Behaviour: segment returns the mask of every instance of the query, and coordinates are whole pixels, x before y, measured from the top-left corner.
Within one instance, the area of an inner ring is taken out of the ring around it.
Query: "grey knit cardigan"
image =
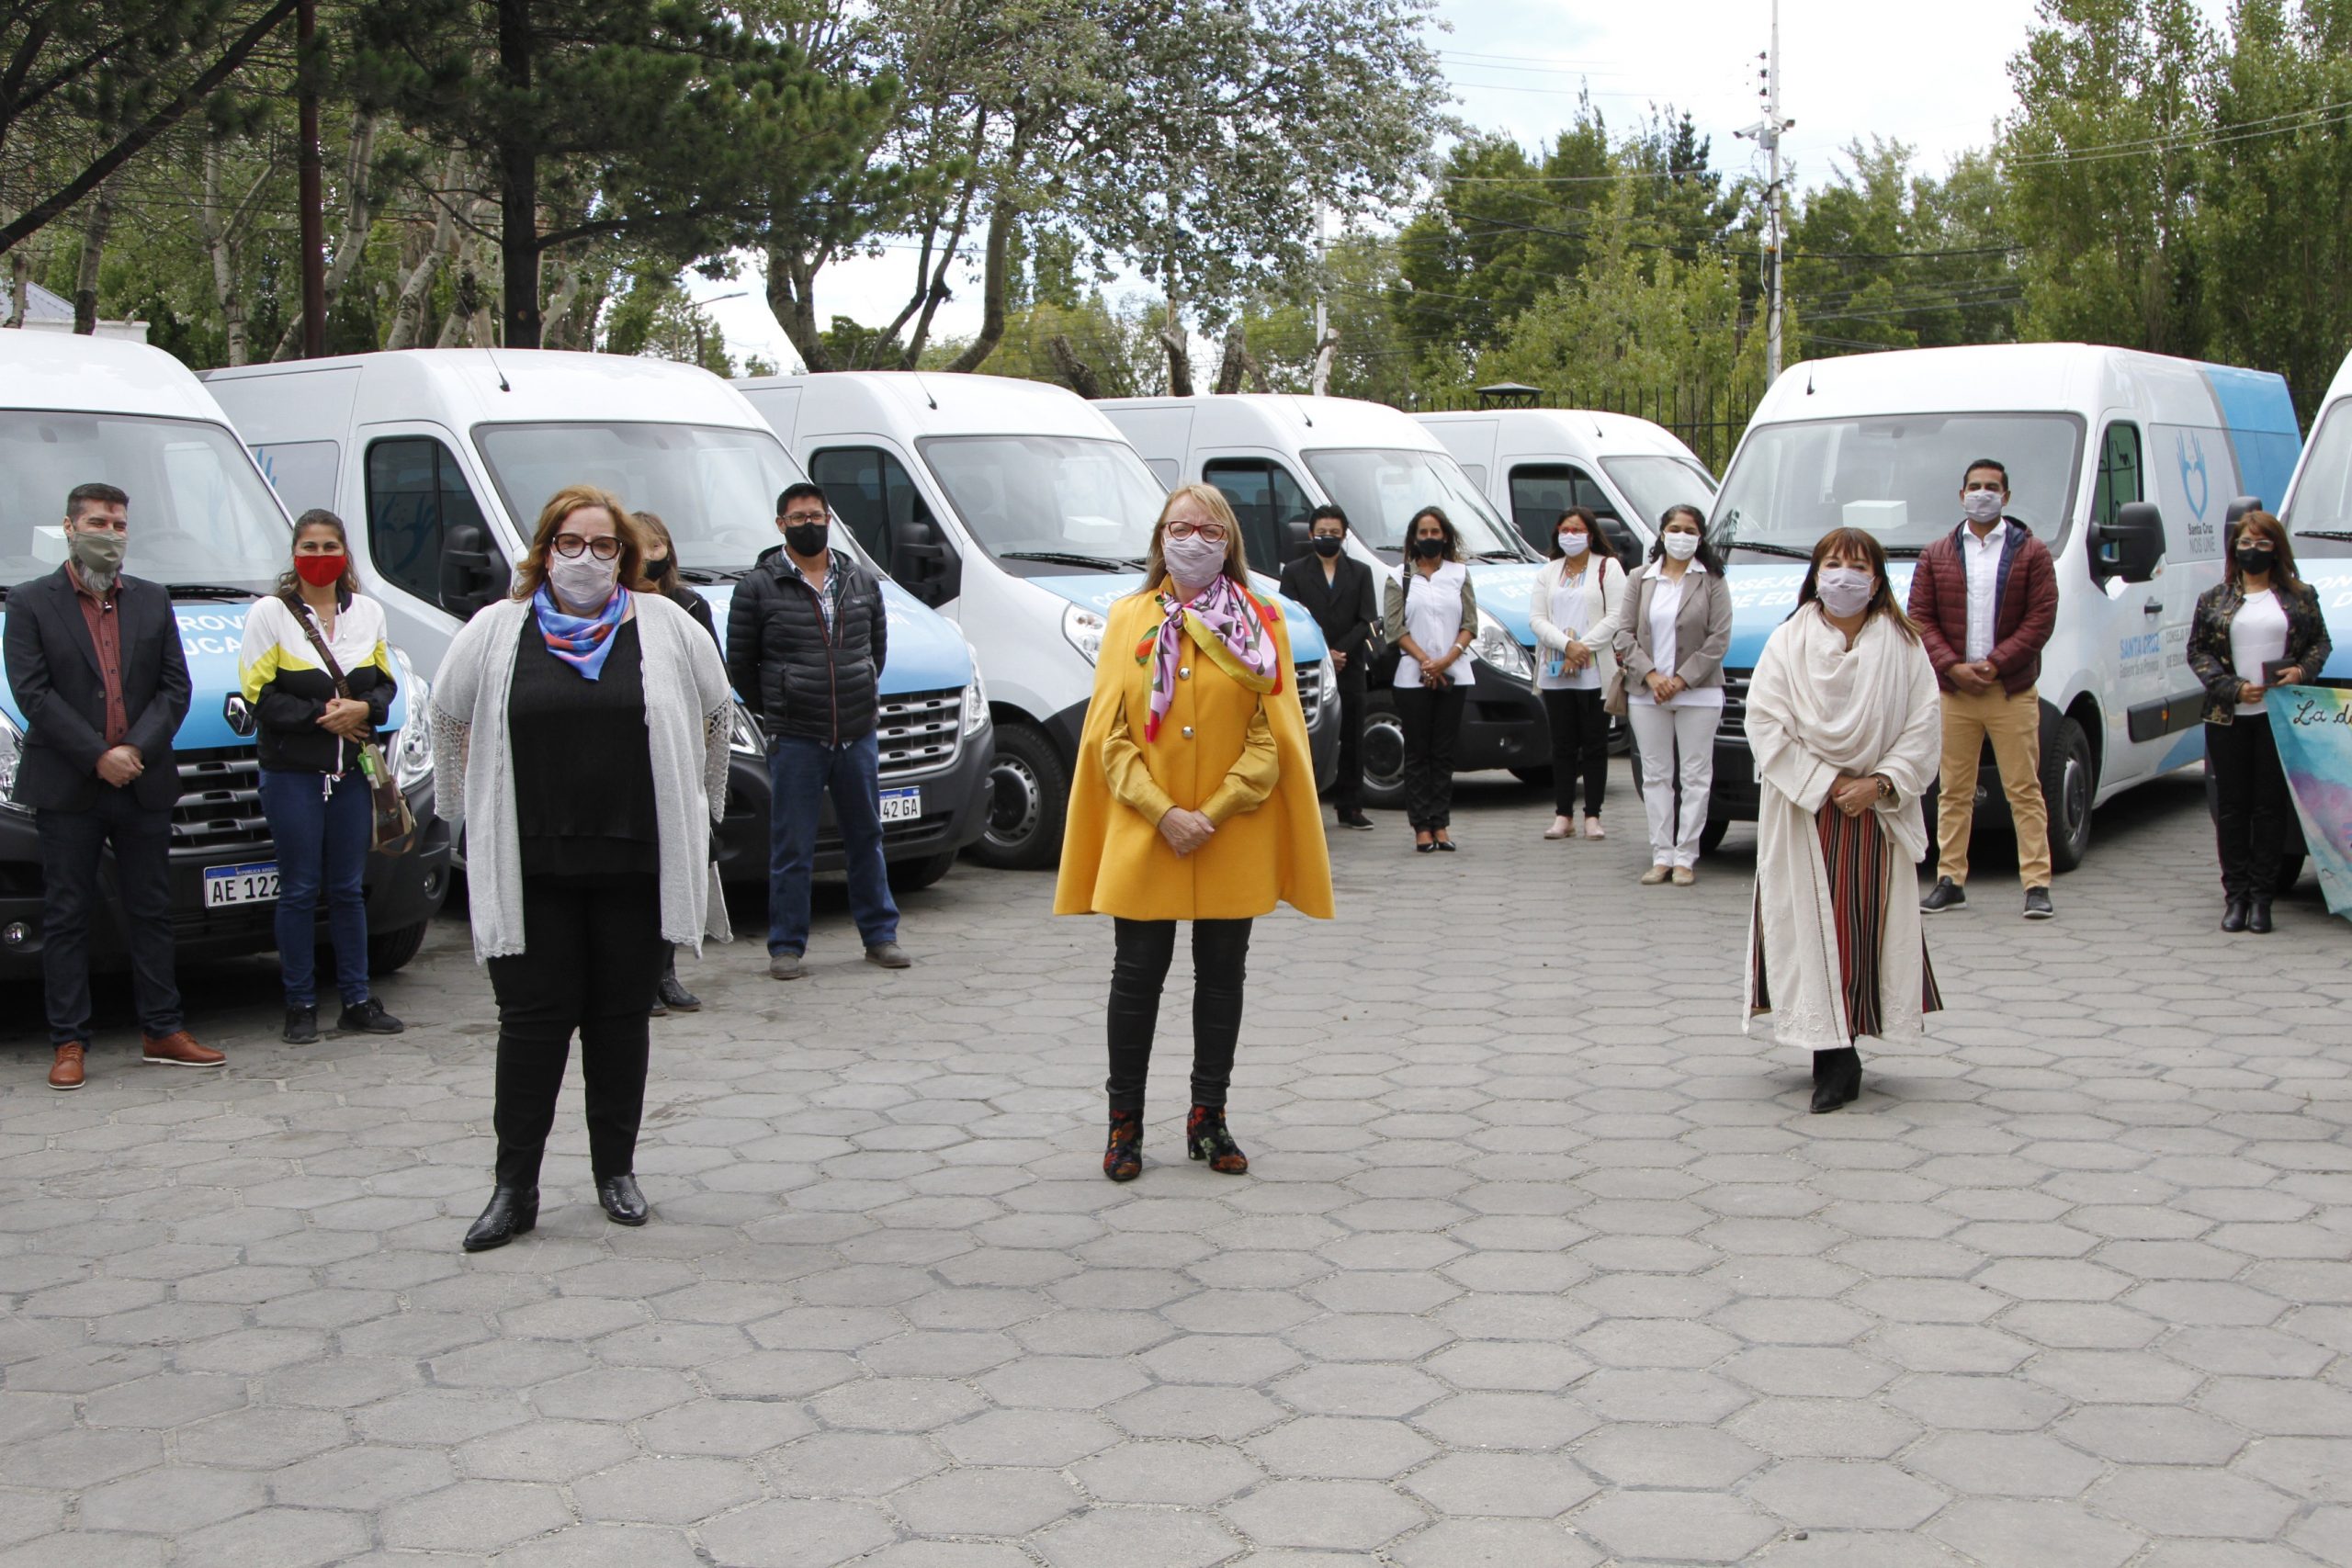
[[[731,695],[723,666],[708,635],[681,608],[657,593],[636,593],[631,597],[639,635],[657,823],[662,934],[667,942],[700,951],[703,939],[729,940],[726,914],[710,856],[711,829],[725,814]],[[461,628],[445,656],[433,690],[432,728],[440,812],[464,832],[471,925],[477,962],[522,953],[526,947],[514,778],[507,709],[523,620],[532,613],[529,602],[507,600],[484,607]]]

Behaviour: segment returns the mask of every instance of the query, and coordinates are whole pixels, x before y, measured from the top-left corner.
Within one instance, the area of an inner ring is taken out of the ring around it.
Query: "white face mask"
[[[1571,558],[1581,558],[1589,548],[1589,536],[1583,531],[1561,532],[1557,536],[1558,543],[1565,556]]]
[[[1162,558],[1169,574],[1180,589],[1188,594],[1208,585],[1223,570],[1228,547],[1224,541],[1212,541],[1197,534],[1187,536],[1162,536]]]
[[[1662,547],[1667,557],[1678,561],[1688,561],[1696,555],[1701,537],[1695,533],[1669,532],[1661,536]]]
[[[1848,567],[1826,567],[1816,575],[1815,589],[1818,601],[1830,615],[1842,618],[1858,615],[1867,608],[1875,591],[1875,578],[1869,570]]]
[[[617,579],[618,557],[610,561],[598,560],[592,552],[583,550],[580,557],[569,558],[550,554],[548,564],[548,582],[562,607],[591,615],[603,608],[610,598]]]
[[[1981,525],[1989,525],[2002,517],[2002,496],[1997,491],[1972,491],[1962,495],[1963,514],[1972,522]]]

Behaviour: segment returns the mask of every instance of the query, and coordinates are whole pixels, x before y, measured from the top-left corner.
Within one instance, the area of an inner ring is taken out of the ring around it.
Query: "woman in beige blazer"
[[[1627,716],[1636,747],[1654,864],[1640,879],[1644,886],[1692,885],[1712,784],[1713,741],[1725,702],[1722,665],[1730,639],[1734,611],[1723,563],[1705,538],[1704,520],[1695,507],[1679,503],[1666,510],[1646,566],[1631,585],[1627,613],[1616,634],[1615,649],[1626,684]]]

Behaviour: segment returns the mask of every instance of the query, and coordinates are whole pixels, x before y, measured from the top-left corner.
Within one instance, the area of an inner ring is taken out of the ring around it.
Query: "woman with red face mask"
[[[385,721],[397,687],[383,609],[358,592],[343,522],[330,511],[313,509],[297,520],[291,563],[271,596],[257,600],[247,614],[240,659],[243,694],[256,722],[260,802],[275,843],[280,877],[276,926],[286,1002],[285,1042],[300,1045],[319,1040],[314,976],[318,908],[325,904],[342,1007],[337,1027],[342,1032],[398,1033],[405,1027],[373,998],[368,980],[363,874],[373,827],[369,784],[361,768],[361,747]]]

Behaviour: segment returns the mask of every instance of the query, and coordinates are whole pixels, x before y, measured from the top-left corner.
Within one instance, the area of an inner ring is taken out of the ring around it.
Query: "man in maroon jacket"
[[[1938,912],[1964,905],[1975,783],[1984,743],[1989,737],[2014,824],[2027,919],[2052,918],[2047,813],[2040,781],[2040,706],[2036,686],[2042,649],[2053,630],[2058,595],[2053,565],[2046,547],[2022,524],[2005,516],[2009,492],[2005,465],[1990,458],[1970,464],[1961,491],[1963,523],[1923,550],[1912,580],[1908,608],[1939,677],[1942,694],[1943,744],[1939,809],[1939,882],[1922,902],[1924,911]]]

